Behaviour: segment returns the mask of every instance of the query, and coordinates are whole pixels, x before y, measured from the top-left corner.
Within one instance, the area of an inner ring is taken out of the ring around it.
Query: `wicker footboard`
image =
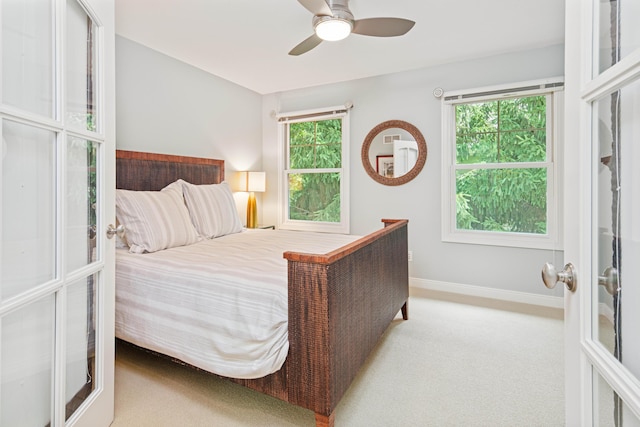
[[[333,411],[367,357],[400,309],[405,319],[407,315],[408,285],[408,267],[407,220],[382,220],[386,223],[384,228],[334,252],[324,255],[316,255],[287,252],[283,255],[289,262],[288,272],[289,282],[289,338],[290,348],[287,363],[288,402],[313,410],[316,414],[317,425],[331,426],[333,422]]]

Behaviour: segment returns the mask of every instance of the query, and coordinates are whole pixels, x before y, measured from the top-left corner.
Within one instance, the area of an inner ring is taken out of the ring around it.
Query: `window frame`
[[[563,128],[562,123],[563,101],[563,78],[555,78],[464,90],[445,92],[441,99],[442,125],[442,144],[441,237],[443,242],[540,249],[562,250],[562,234],[561,177],[558,173],[558,165],[561,160],[559,147]],[[547,233],[543,234],[458,229],[456,219],[456,171],[464,169],[529,168],[547,168]],[[495,101],[503,99],[521,98],[542,95],[547,96],[546,147],[546,160],[542,162],[456,164],[456,122],[455,111],[457,105]]]
[[[349,148],[350,122],[349,108],[344,106],[328,107],[319,109],[298,111],[279,114],[276,117],[278,121],[278,139],[279,143],[278,168],[279,173],[278,186],[278,228],[290,230],[323,232],[350,234],[349,211]],[[305,169],[289,169],[289,124],[294,123],[328,120],[337,118],[341,119],[342,134],[341,149],[341,168]],[[289,183],[288,176],[292,173],[326,173],[328,172],[336,172],[340,174],[340,221],[336,223],[302,220],[294,220],[289,218]]]

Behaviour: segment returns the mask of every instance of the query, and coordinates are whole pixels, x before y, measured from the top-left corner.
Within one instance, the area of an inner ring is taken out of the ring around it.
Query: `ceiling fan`
[[[391,37],[404,35],[414,26],[415,22],[407,19],[386,17],[362,19],[356,20],[348,7],[348,0],[298,0],[301,5],[314,14],[312,22],[315,33],[297,45],[290,51],[288,55],[297,56],[307,52],[319,45],[323,40],[330,41],[342,40],[352,33],[363,35],[381,37]]]

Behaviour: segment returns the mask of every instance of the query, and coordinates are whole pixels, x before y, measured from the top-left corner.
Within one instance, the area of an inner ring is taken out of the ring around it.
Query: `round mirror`
[[[421,132],[414,126],[407,122],[399,120],[391,120],[379,124],[368,133],[362,146],[361,156],[364,169],[371,178],[384,185],[399,185],[407,183],[417,176],[424,166],[427,156],[427,145]]]

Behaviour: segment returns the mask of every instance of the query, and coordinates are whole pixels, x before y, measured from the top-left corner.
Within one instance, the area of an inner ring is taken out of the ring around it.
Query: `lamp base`
[[[254,192],[250,192],[248,200],[247,209],[247,223],[246,228],[257,228],[257,208],[255,194]]]

